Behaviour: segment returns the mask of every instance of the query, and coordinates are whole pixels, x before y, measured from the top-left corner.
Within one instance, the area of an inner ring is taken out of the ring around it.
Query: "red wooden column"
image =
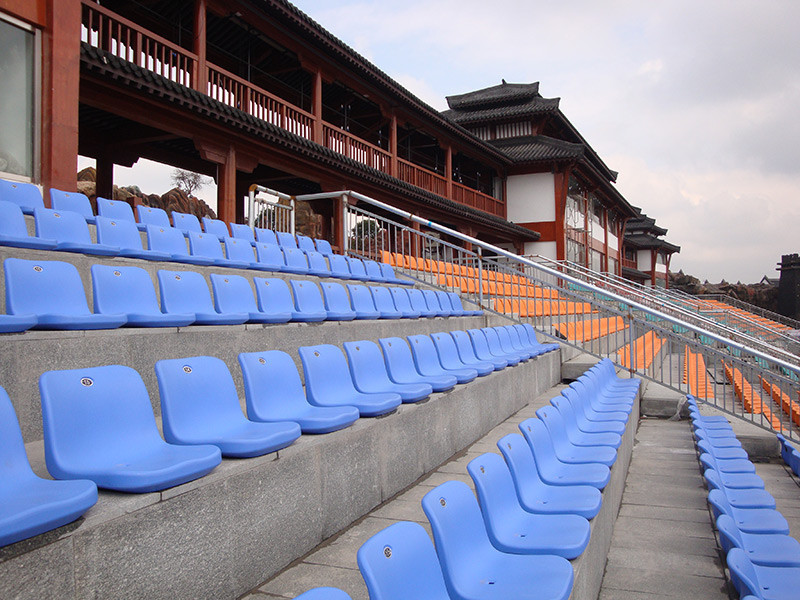
[[[566,236],[565,232],[566,202],[569,173],[554,173],[554,186],[555,190],[554,194],[555,210],[556,217],[555,224],[556,260],[564,260],[566,257]]]
[[[49,0],[47,4],[47,24],[42,37],[42,56],[43,60],[42,83],[41,175],[41,181],[45,190],[53,187],[69,191],[76,190],[78,143],[78,122],[80,57],[81,3],[61,0]],[[49,194],[45,192],[45,202],[49,202]]]
[[[217,166],[217,215],[219,219],[228,222],[236,222],[236,153],[235,149],[232,145],[228,147],[227,154],[223,162]]]
[[[110,152],[106,148],[102,154],[96,157],[96,196],[108,199],[112,199],[113,191],[113,172],[114,162]]]
[[[321,69],[316,68],[313,75],[312,108],[312,114],[314,115],[313,136],[313,141],[324,146],[324,138],[322,111],[323,107],[323,97],[322,74]]]
[[[398,177],[399,168],[398,165],[398,145],[397,122],[397,118],[395,113],[393,110],[391,113],[389,139],[390,165],[390,175],[394,177]]]
[[[602,223],[604,231],[604,252],[603,267],[606,273],[608,271],[609,247],[608,242],[609,237],[608,232],[608,208],[604,207],[603,210],[603,216]]]
[[[192,88],[204,94],[208,94],[206,76],[206,57],[207,15],[207,0],[195,0],[194,13],[194,24],[193,53],[197,55],[197,61],[193,75]]]
[[[452,161],[452,147],[448,144],[445,148],[446,153],[445,156],[445,167],[446,189],[446,198],[453,200]]]

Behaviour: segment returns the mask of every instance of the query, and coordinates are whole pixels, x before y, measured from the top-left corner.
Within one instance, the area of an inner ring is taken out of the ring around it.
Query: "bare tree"
[[[207,183],[209,178],[197,173],[177,168],[171,172],[171,183],[176,187],[188,195],[192,195],[194,192]]]

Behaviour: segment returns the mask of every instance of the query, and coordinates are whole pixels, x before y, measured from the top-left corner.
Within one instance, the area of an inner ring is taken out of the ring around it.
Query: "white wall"
[[[547,241],[543,242],[526,242],[524,246],[524,251],[526,255],[536,254],[544,256],[551,259],[556,260],[557,256],[557,246],[555,241]]]
[[[652,267],[651,252],[649,249],[644,250],[639,250],[637,260],[637,267],[639,271],[650,272]]]
[[[532,174],[509,176],[507,180],[507,216],[509,221],[516,222],[542,222],[555,221],[555,196],[554,175],[550,173],[536,173]]]

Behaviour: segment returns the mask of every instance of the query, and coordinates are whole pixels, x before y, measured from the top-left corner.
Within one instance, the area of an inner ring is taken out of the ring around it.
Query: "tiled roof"
[[[651,235],[642,233],[642,234],[625,235],[623,242],[626,246],[630,246],[640,248],[660,248],[672,252],[679,252],[681,247]]]
[[[516,117],[530,116],[554,111],[559,107],[560,98],[547,99],[539,97],[512,104],[506,103],[474,109],[453,109],[445,111],[441,114],[454,122],[462,125],[478,123],[484,121],[496,121]]]
[[[508,84],[503,80],[502,84],[462,94],[445,97],[451,109],[473,109],[499,103],[519,103],[529,101],[537,97],[541,98],[538,92],[539,88],[539,82],[527,84]]]
[[[576,160],[584,155],[584,145],[573,143],[541,135],[493,140],[491,143],[517,163],[528,163],[546,161]]]

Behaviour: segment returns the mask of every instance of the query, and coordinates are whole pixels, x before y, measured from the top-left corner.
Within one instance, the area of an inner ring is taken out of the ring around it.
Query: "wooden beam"
[[[207,46],[207,4],[206,0],[195,0],[194,11],[193,46],[193,53],[197,55],[197,61],[195,65],[195,71],[192,78],[193,89],[205,94],[207,91],[206,58]]]
[[[236,222],[237,215],[236,206],[237,203],[236,198],[237,193],[236,182],[236,153],[232,144],[227,149],[222,163],[218,164],[217,201],[217,215],[219,219],[228,222]]]
[[[113,193],[113,174],[114,162],[110,152],[107,150],[96,157],[96,195],[108,199],[112,199]]]

